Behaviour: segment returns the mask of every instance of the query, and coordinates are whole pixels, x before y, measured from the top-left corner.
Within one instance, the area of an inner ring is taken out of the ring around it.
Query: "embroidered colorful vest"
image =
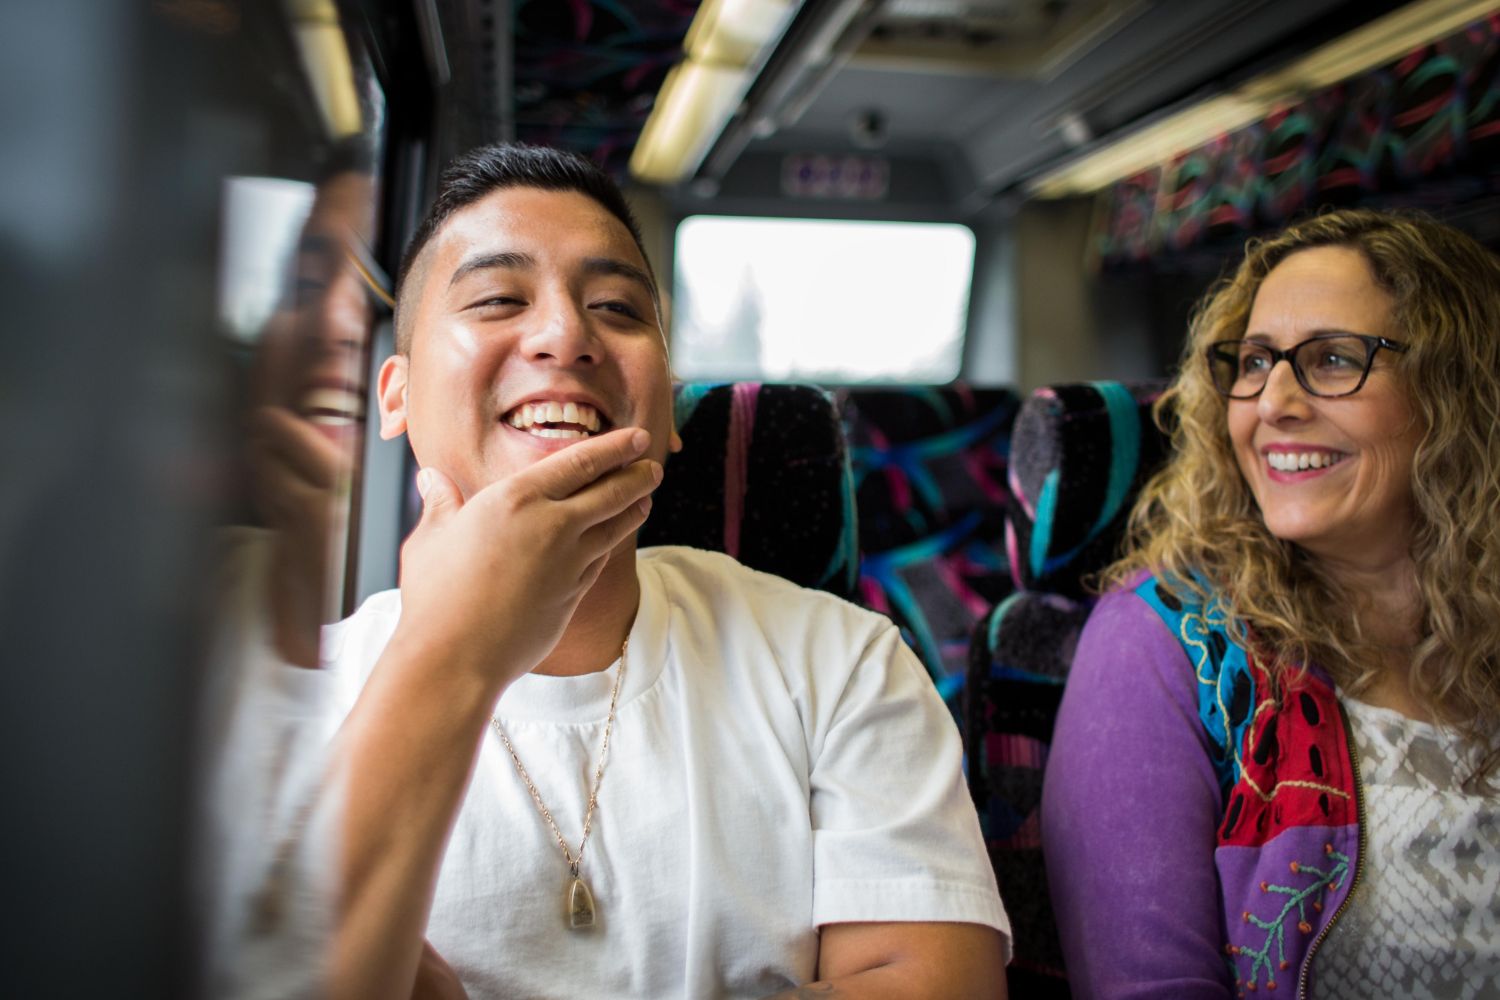
[[[1358,783],[1346,721],[1329,678],[1315,667],[1284,683],[1278,698],[1267,670],[1244,650],[1242,623],[1231,621],[1218,601],[1195,605],[1150,576],[1135,591],[1161,617],[1182,646],[1197,677],[1197,707],[1224,804],[1215,853],[1224,913],[1225,955],[1237,993],[1294,988],[1298,997],[1305,994],[1312,956],[1350,892],[1356,876],[1360,841]]]

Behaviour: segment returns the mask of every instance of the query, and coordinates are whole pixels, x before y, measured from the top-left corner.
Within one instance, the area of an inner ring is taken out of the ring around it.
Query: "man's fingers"
[[[542,495],[554,500],[561,500],[571,496],[602,477],[636,459],[646,451],[650,443],[650,433],[640,428],[621,428],[581,441],[542,459],[516,477],[517,482],[529,481]]]
[[[662,470],[660,463],[650,459],[641,459],[608,474],[580,490],[560,504],[580,530],[586,530],[631,509],[638,502],[649,497],[661,480]]]
[[[314,486],[284,464],[278,455],[257,446],[253,451],[257,464],[253,487],[257,508],[263,517],[274,527],[289,527],[303,523],[309,519],[322,520],[332,509],[335,499],[327,490]]]
[[[250,420],[251,438],[257,448],[313,487],[321,489],[332,489],[349,463],[339,447],[306,421],[286,409],[266,406],[257,410]]]
[[[416,476],[416,485],[423,502],[423,523],[434,523],[440,518],[463,506],[459,491],[450,478],[435,467],[428,466],[421,469]]]
[[[619,513],[595,525],[584,533],[584,540],[589,550],[607,554],[613,551],[616,546],[639,530],[646,520],[651,508],[652,500],[647,496],[635,502]]]

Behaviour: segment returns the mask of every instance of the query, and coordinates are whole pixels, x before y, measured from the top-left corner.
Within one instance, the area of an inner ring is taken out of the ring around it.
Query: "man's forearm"
[[[449,835],[472,774],[477,748],[499,693],[477,676],[444,669],[437,653],[393,640],[341,731],[335,766],[345,799],[341,845],[338,916],[333,945],[330,994],[336,1000],[363,1000],[388,996],[406,1000],[415,976],[438,872]]]
[[[857,997],[863,1000],[1006,1000],[1003,940],[997,931],[985,925],[959,922],[852,922],[827,924],[820,927],[818,981],[777,994],[765,1000],[801,1000],[807,998]]]
[[[930,967],[895,963],[835,979],[817,981],[775,994],[764,1000],[954,1000],[970,996],[987,1000],[1006,1000],[1006,992],[1003,970],[999,973],[998,980],[948,973]]]

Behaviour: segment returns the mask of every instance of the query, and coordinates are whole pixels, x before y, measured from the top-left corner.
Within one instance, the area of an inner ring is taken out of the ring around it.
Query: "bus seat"
[[[1135,495],[1165,454],[1165,441],[1153,423],[1150,408],[1165,387],[1159,383],[1094,382],[1039,388],[1022,409],[1013,431],[1010,483],[1016,503],[1007,526],[1006,547],[1016,588],[1085,597],[1083,578],[1110,562]]]
[[[1010,389],[976,389],[960,386],[853,389],[842,392],[842,409],[849,438],[859,524],[861,559],[859,601],[895,620],[932,675],[941,693],[951,702],[964,681],[966,652],[974,623],[1013,589],[1001,545],[1009,496],[1007,472],[1010,432],[1020,401]]]
[[[667,460],[666,474],[654,497],[652,514],[640,532],[640,545],[680,544],[729,553],[747,566],[853,599],[857,572],[856,526],[847,447],[834,401],[826,391],[811,385],[778,385],[744,382],[715,384],[685,383],[674,388],[675,419],[685,447]]]
[[[1165,384],[1100,382],[1041,388],[1023,404],[1011,439],[1010,485],[1014,497],[1005,528],[1007,556],[1017,590],[991,610],[974,631],[962,709],[968,779],[990,855],[1012,921],[1015,958],[1008,971],[1012,996],[1067,997],[1066,978],[1042,862],[1039,816],[1043,774],[1056,713],[1077,640],[1093,602],[1085,581],[1114,559],[1134,497],[1167,454],[1167,439],[1155,426],[1150,410]]]

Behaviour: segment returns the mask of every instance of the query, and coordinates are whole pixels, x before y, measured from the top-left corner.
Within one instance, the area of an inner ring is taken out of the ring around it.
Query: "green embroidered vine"
[[[1256,990],[1261,970],[1265,971],[1267,989],[1275,989],[1275,971],[1288,969],[1285,944],[1286,922],[1295,911],[1297,918],[1296,928],[1305,935],[1313,931],[1307,912],[1309,905],[1316,913],[1322,910],[1322,894],[1330,887],[1337,889],[1350,869],[1350,857],[1333,849],[1332,844],[1325,844],[1325,853],[1332,865],[1326,869],[1294,861],[1289,864],[1293,875],[1308,874],[1314,880],[1301,888],[1262,881],[1260,887],[1263,892],[1287,897],[1280,911],[1272,920],[1263,920],[1245,910],[1243,917],[1245,922],[1265,932],[1266,936],[1260,948],[1231,945],[1228,950],[1233,956],[1247,956],[1252,959],[1247,986],[1250,991]],[[1274,966],[1272,956],[1273,947],[1276,955]]]

